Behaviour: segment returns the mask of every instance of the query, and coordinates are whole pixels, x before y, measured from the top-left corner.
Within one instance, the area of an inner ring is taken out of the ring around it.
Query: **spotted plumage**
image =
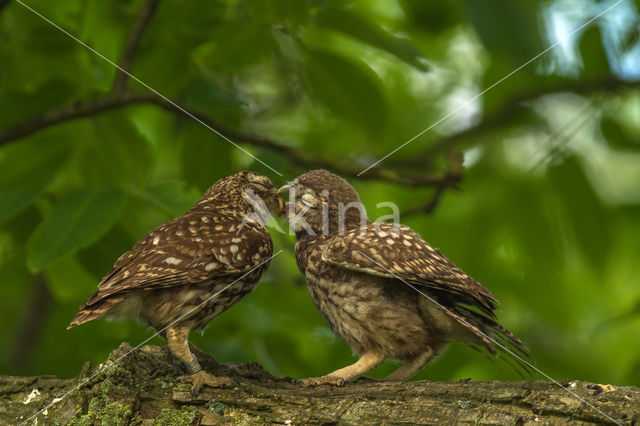
[[[280,211],[283,204],[269,178],[250,172],[244,171],[218,181],[207,191],[194,207],[181,216],[152,230],[138,241],[131,250],[120,257],[98,285],[98,289],[80,309],[68,328],[99,317],[110,319],[133,317],[142,323],[153,328],[168,340],[169,346],[176,357],[185,362],[193,375],[194,388],[199,388],[202,384],[221,385],[229,384],[228,379],[207,377],[189,349],[188,335],[191,330],[204,328],[210,320],[230,307],[253,289],[268,266],[273,250],[271,237],[264,224],[269,211]]]
[[[389,376],[387,380],[403,380],[411,377],[443,349],[450,340],[458,340],[474,346],[480,345],[494,355],[506,348],[526,356],[526,351],[519,339],[496,322],[495,314],[497,299],[486,289],[425,241],[416,233],[404,225],[369,221],[356,191],[343,179],[325,171],[318,170],[304,174],[290,184],[290,223],[296,234],[296,258],[300,269],[305,276],[311,298],[334,333],[343,339],[360,357],[356,363],[325,376],[304,380],[305,385],[339,384],[365,373],[389,357],[406,362]]]

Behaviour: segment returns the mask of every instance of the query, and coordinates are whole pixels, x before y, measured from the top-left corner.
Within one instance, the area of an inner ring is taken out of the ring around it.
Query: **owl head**
[[[196,206],[210,205],[209,206],[227,207],[239,213],[257,213],[259,216],[266,217],[270,212],[279,215],[283,212],[284,204],[283,200],[278,196],[277,189],[269,178],[254,172],[244,170],[218,181],[206,191]]]
[[[341,233],[350,228],[368,223],[366,212],[355,189],[343,178],[324,170],[313,170],[302,175],[280,189],[279,193],[288,190],[289,194],[288,212],[290,225],[296,234],[323,235],[332,235]]]

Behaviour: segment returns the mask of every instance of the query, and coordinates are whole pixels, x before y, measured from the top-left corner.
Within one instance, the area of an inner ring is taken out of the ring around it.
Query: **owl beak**
[[[285,204],[281,197],[279,197],[277,198],[278,202],[278,216],[281,216],[285,208]]]
[[[288,193],[289,190],[291,185],[290,184],[286,184],[278,189],[277,193],[279,194],[286,193],[284,192]]]

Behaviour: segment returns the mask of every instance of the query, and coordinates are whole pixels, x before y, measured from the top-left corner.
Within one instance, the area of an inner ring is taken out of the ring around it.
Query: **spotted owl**
[[[190,210],[181,216],[152,230],[139,240],[131,250],[122,255],[99,283],[97,291],[90,297],[67,328],[98,318],[116,319],[131,317],[152,328],[167,340],[171,352],[185,364],[190,374],[182,379],[192,383],[196,393],[202,385],[217,386],[231,385],[231,381],[224,377],[213,377],[204,372],[194,354],[207,358],[205,354],[189,343],[188,338],[191,330],[204,329],[211,319],[228,309],[254,288],[268,267],[273,251],[272,240],[265,225],[268,214],[282,209],[283,203],[269,178],[248,171],[243,171],[217,181]]]
[[[304,274],[311,298],[333,332],[347,343],[359,357],[358,362],[322,377],[306,379],[302,384],[309,386],[325,384],[340,385],[371,370],[388,358],[405,362],[385,379],[397,382],[412,377],[443,349],[450,340],[458,340],[475,347],[483,347],[492,354],[505,353],[505,348],[518,354],[514,361],[520,363],[519,357],[526,356],[526,349],[518,338],[497,323],[495,314],[497,299],[484,287],[474,280],[407,226],[382,222],[370,223],[355,188],[341,178],[323,170],[315,170],[302,175],[280,190],[289,189],[289,222],[296,235],[295,254],[299,269]]]

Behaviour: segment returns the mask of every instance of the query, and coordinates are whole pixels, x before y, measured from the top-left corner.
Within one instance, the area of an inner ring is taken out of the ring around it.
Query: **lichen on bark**
[[[226,375],[234,379],[236,384],[232,389],[205,388],[197,395],[192,395],[190,385],[178,381],[184,373],[165,347],[145,346],[120,359],[132,347],[124,342],[105,362],[95,367],[87,365],[77,378],[64,380],[50,376],[32,377],[0,377],[0,424],[33,423],[37,418],[37,424],[108,425],[166,425],[261,424],[268,423],[291,424],[363,424],[396,423],[439,424],[549,424],[570,422],[576,424],[640,424],[640,388],[607,386],[577,381],[563,381],[560,386],[549,381],[491,382],[464,381],[459,383],[419,381],[400,383],[381,382],[369,379],[360,380],[340,388],[329,387],[303,388],[290,378],[273,376],[254,363],[205,366],[212,374]],[[48,403],[63,395],[67,396],[47,408]]]

